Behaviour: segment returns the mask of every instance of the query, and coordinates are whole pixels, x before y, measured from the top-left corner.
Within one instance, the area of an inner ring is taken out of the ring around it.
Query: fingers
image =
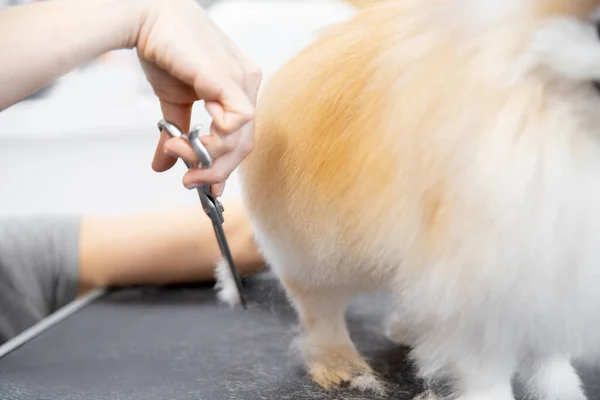
[[[196,166],[201,162],[186,138],[172,138],[164,143],[164,151],[170,156],[175,158],[180,158],[189,163]],[[235,141],[237,134],[235,134],[231,137],[226,139],[216,136],[201,136],[200,140],[202,144],[206,149],[213,160],[214,160],[234,150],[236,141]]]
[[[256,103],[257,90],[262,80],[262,71],[258,66],[247,58],[227,35],[215,25],[215,31],[221,42],[223,48],[228,54],[230,59],[225,68],[218,69],[219,74],[224,74],[228,77],[221,84],[214,99],[206,99],[211,101],[206,101],[206,108],[220,130],[226,135],[238,130],[244,125],[252,120],[254,116],[254,107]]]
[[[246,71],[246,76],[245,80],[246,84],[246,91],[247,95],[251,102],[253,107],[256,105],[258,94],[262,80],[262,72],[259,66],[249,60],[245,59]]]
[[[228,166],[222,157],[209,169],[192,168],[185,174],[182,180],[183,183],[186,188],[191,189],[197,188],[206,184],[210,184],[213,186],[221,184],[227,180],[230,174]],[[220,196],[220,193],[216,195]]]
[[[164,119],[175,124],[177,126],[184,132],[188,131],[190,125],[192,109],[192,104],[173,104],[165,101],[161,101],[161,108]],[[165,146],[173,140],[167,131],[162,131],[160,134],[160,138],[156,149],[152,163],[153,170],[157,172],[164,172],[174,166],[177,161],[176,153],[166,151]]]
[[[224,182],[212,185],[211,186],[211,192],[213,195],[214,196],[219,197],[223,194],[226,183],[226,181]]]
[[[262,80],[262,73],[258,67],[254,65],[251,61],[247,61],[249,67],[250,75],[246,82],[246,91],[254,106],[256,106],[259,91]],[[245,131],[241,136],[240,140],[244,142],[239,144],[239,151],[241,152],[240,157],[244,158],[249,154],[253,147],[254,143],[254,138],[255,120],[253,119],[243,128]]]
[[[205,107],[216,125],[225,135],[230,134],[238,130],[245,124],[254,118],[254,106],[245,92],[241,82],[230,81],[222,84],[219,88],[213,90],[218,94],[214,97],[205,99]],[[203,90],[202,87],[195,90]]]
[[[172,138],[166,131],[161,131],[159,141],[157,146],[155,152],[152,163],[152,169],[157,172],[163,172],[168,170],[174,166],[177,161],[177,157],[175,157],[165,152],[165,146],[167,142]]]
[[[226,68],[221,69],[210,75],[199,77],[194,86],[198,97],[205,100],[205,106],[216,126],[224,135],[228,135],[236,131],[249,122],[253,120],[258,90],[262,81],[262,71],[258,66],[243,56],[237,48],[233,47],[229,49],[231,58]]]
[[[184,186],[191,189],[210,183],[213,195],[220,196],[224,188],[224,182],[238,165],[248,154],[253,142],[253,128],[254,108],[261,79],[260,71],[248,75],[244,73],[242,80],[238,86],[230,82],[228,91],[226,84],[212,86],[213,94],[217,94],[221,100],[205,100],[205,106],[212,118],[211,135],[201,136],[200,140],[213,159],[213,165],[210,169],[192,168],[184,175],[183,182]],[[170,169],[180,158],[192,165],[198,165],[199,160],[186,138],[173,138],[166,132],[162,132],[153,160],[153,169],[160,172]],[[182,132],[188,132],[191,120],[192,104],[187,105],[175,104],[165,101],[161,101],[161,107],[164,118],[178,126]],[[200,89],[206,90],[205,86]]]
[[[203,143],[215,161],[210,169],[205,170],[195,169],[189,171],[183,178],[184,185],[189,188],[193,188],[205,183],[212,183],[211,192],[216,196],[221,196],[224,189],[224,183],[235,169],[249,153],[253,147],[254,127],[254,108],[262,79],[262,73],[259,68],[245,60],[246,67],[241,78],[238,77],[239,83],[231,97],[222,97],[222,101],[205,101],[205,106],[213,121],[211,128],[211,134],[202,138]],[[249,106],[252,113],[237,111]],[[244,105],[236,108],[236,104],[232,105],[235,100]],[[244,99],[240,99],[240,92],[243,88]]]
[[[193,168],[186,173],[183,179],[186,188],[209,184],[214,193],[222,193],[225,181],[249,152],[253,144],[254,120],[258,90],[262,81],[262,72],[258,66],[245,57],[233,42],[208,16],[199,6],[189,1],[163,3],[170,6],[157,8],[146,28],[142,37],[137,44],[146,75],[161,103],[163,118],[178,126],[182,132],[189,133],[192,108],[195,101],[203,100],[207,111],[212,120],[210,135],[199,138],[213,159],[213,166],[207,169]],[[167,132],[162,132],[152,162],[153,170],[161,172],[172,168],[179,157],[192,165],[197,165],[199,160],[186,139],[170,138]],[[180,29],[172,30],[173,23]]]
[[[199,159],[187,140],[183,138],[171,138],[165,143],[164,147],[164,151],[171,156],[176,158],[180,158],[192,165],[196,165],[199,163]]]
[[[204,171],[195,173],[189,175],[188,179],[202,179],[202,176],[211,177],[219,182],[219,178],[227,179],[232,172],[251,151],[254,143],[254,117],[238,120],[232,128],[237,130],[234,134],[230,134],[217,122],[221,112],[226,112],[226,108],[217,102],[206,102],[206,108],[209,113],[214,118],[211,127],[211,138],[215,138],[226,137],[227,146],[222,146],[228,156],[218,160],[211,169],[213,175],[209,172]],[[253,110],[256,104],[259,90],[262,80],[262,73],[260,68],[245,58],[237,51],[236,56],[243,62],[242,77],[239,85],[243,90]],[[221,187],[213,184],[213,190],[217,192],[221,192]]]
[[[212,135],[200,136],[200,141],[206,149],[214,161],[213,166],[209,169],[204,169],[200,166],[197,168],[192,168],[184,175],[183,182],[184,186],[189,189],[194,189],[207,184],[211,184],[211,190],[212,194],[218,197],[222,195],[225,185],[225,181],[241,160],[240,156],[231,158],[231,154],[239,153],[235,145],[239,143],[240,132],[239,131],[225,138],[217,135]],[[173,137],[166,140],[163,147],[164,152],[175,160],[181,158],[190,165],[194,166],[198,165],[200,161],[197,155],[186,138],[180,137]]]
[[[213,160],[214,160],[226,154],[235,150],[240,135],[239,131],[227,137],[215,135],[205,136],[201,136],[200,140],[211,156]]]
[[[241,162],[244,159],[248,152],[243,144],[243,141],[239,141],[240,145],[233,151],[229,152],[213,161],[213,166],[209,169],[202,169],[194,168],[189,170],[183,177],[183,184],[188,188],[196,188],[207,183],[214,185],[214,189],[218,189],[220,184],[224,183],[229,177],[234,170]]]

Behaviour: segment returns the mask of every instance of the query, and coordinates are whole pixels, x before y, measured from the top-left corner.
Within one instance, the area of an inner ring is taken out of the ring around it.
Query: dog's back
[[[270,82],[259,100],[254,151],[241,167],[247,204],[252,208],[252,214],[260,229],[286,231],[298,252],[315,253],[315,238],[337,241],[342,236],[350,240],[362,238],[366,229],[372,229],[372,223],[386,214],[384,191],[389,190],[396,173],[397,155],[393,149],[395,137],[383,135],[386,121],[380,117],[389,109],[388,80],[379,73],[383,60],[378,60],[392,44],[398,28],[394,14],[389,14],[382,20],[380,10],[366,12],[348,24],[334,27],[318,42],[309,48],[295,61],[285,66]],[[361,215],[355,215],[357,209],[361,209]],[[325,233],[333,228],[338,232]]]
[[[476,189],[471,181],[462,179],[480,161],[483,146],[510,145],[497,142],[510,137],[490,138],[500,112],[509,108],[511,100],[515,108],[522,107],[540,81],[523,79],[530,67],[525,52],[533,34],[531,19],[560,12],[578,2],[548,1],[519,14],[512,0],[503,5],[485,1],[391,0],[365,10],[352,20],[331,28],[322,38],[281,69],[267,85],[259,101],[255,149],[241,168],[247,202],[259,230],[283,232],[298,252],[319,255],[319,246],[329,249],[346,244],[345,257],[357,256],[373,263],[397,258],[404,246],[414,246],[416,240],[428,248],[449,246],[450,229],[475,216],[475,204],[463,195]],[[501,160],[493,159],[494,152],[485,155],[491,159],[479,168],[496,168]],[[589,12],[591,2],[579,1],[579,6],[566,11]],[[502,20],[494,12],[516,14]],[[544,99],[540,97],[537,102],[543,107]]]

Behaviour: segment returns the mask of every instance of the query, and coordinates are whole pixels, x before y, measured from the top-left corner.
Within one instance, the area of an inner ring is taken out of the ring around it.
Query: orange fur
[[[359,244],[355,251],[361,252],[359,236],[364,237],[364,232],[379,229],[371,221],[386,220],[391,210],[405,214],[407,219],[422,218],[427,229],[422,233],[430,241],[441,240],[443,230],[469,206],[460,204],[448,183],[453,168],[440,140],[459,140],[463,132],[451,132],[455,137],[437,138],[431,135],[437,131],[446,131],[444,123],[463,111],[464,104],[473,103],[478,108],[487,101],[492,111],[502,102],[494,96],[498,90],[507,90],[487,79],[490,86],[463,87],[483,63],[495,60],[480,60],[478,64],[473,62],[474,54],[467,50],[456,52],[453,44],[464,34],[457,28],[455,33],[427,39],[432,48],[424,48],[419,56],[412,50],[403,51],[401,46],[417,46],[420,39],[413,40],[429,28],[412,14],[421,8],[417,0],[394,2],[364,10],[354,19],[331,29],[318,41],[281,69],[267,85],[258,103],[255,149],[242,165],[241,170],[247,190],[246,201],[252,215],[275,226],[284,222],[286,232],[298,234],[297,245],[302,246],[302,237],[316,234],[324,226],[341,226],[340,238]],[[505,51],[517,51],[519,31],[505,34],[515,38]],[[393,192],[404,192],[395,205],[386,203]],[[265,196],[278,199],[276,208]],[[306,221],[321,221],[312,226]],[[456,98],[456,102],[447,102],[448,98]],[[402,121],[402,125],[395,125],[393,121]],[[422,209],[422,201],[429,205]]]
[[[376,66],[371,64],[393,35],[394,21],[391,17],[387,22],[365,13],[365,21],[356,20],[350,35],[340,34],[340,28],[332,29],[321,44],[310,48],[296,62],[285,67],[270,83],[258,106],[255,150],[242,166],[248,188],[257,188],[259,184],[264,192],[276,198],[283,196],[287,198],[282,204],[293,215],[296,208],[295,202],[308,200],[320,216],[332,209],[348,210],[343,219],[347,229],[356,229],[351,213],[361,203],[390,183],[392,172],[389,167],[394,163],[393,153],[372,155],[371,149],[380,147],[379,137],[372,132],[382,129],[379,116],[386,103],[385,96],[364,96],[367,91],[378,92],[381,88],[369,82]],[[262,194],[251,189],[247,202],[256,206]],[[378,45],[368,49],[363,46],[364,36],[370,36]],[[314,69],[314,59],[328,58],[328,64]],[[295,223],[303,226],[306,215],[296,215]],[[255,209],[263,218],[269,218],[270,211]],[[355,185],[355,179],[363,180],[362,185]],[[334,54],[326,56],[332,49],[336,49]],[[342,177],[336,171],[345,171]],[[376,172],[376,176],[365,175]],[[300,93],[298,87],[305,87]]]
[[[324,299],[331,295],[325,291],[313,291],[296,282],[292,279],[284,279],[282,282],[287,292],[298,306],[298,313],[306,336],[305,343],[298,344],[305,353],[308,372],[313,380],[322,387],[329,390],[351,381],[353,377],[366,374],[373,374],[373,371],[369,365],[356,350],[353,346],[347,345],[350,341],[331,342],[326,345],[314,346],[316,338],[327,336],[322,327],[336,326],[334,319],[341,317],[336,311],[332,314],[322,307]],[[344,333],[336,330],[335,339],[347,337]],[[334,322],[333,324],[326,326],[328,322]],[[329,319],[324,325],[324,319]]]
[[[593,11],[600,6],[600,1],[596,0],[539,0],[535,6],[536,13],[541,17],[548,17],[570,15],[582,18],[588,18]]]

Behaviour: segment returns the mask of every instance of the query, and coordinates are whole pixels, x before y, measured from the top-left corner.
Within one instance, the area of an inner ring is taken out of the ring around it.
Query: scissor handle
[[[186,134],[181,131],[178,126],[162,118],[158,123],[158,127],[161,132],[164,128],[171,137],[182,138],[187,139],[198,158],[200,162],[199,165],[203,168],[210,168],[212,165],[212,158],[209,153],[200,140],[200,133],[201,125],[197,125],[193,127],[189,134]],[[186,161],[187,168],[196,167],[187,162]]]
[[[223,256],[227,261],[228,266],[236,285],[242,307],[247,308],[246,302],[242,292],[240,279],[230,250],[227,242],[225,233],[222,226],[224,222],[223,213],[224,210],[222,205],[218,200],[210,191],[210,185],[205,185],[197,189],[204,210],[212,222],[219,247]],[[179,137],[187,139],[198,157],[201,165],[206,168],[212,166],[212,158],[200,140],[200,127],[196,126],[186,135],[174,124],[166,120],[162,119],[158,122],[158,127],[160,131],[165,130],[173,137]],[[188,169],[194,167],[192,164],[184,160]]]
[[[200,140],[200,132],[201,126],[195,126],[188,135],[188,139],[195,153],[198,157],[203,168],[208,168],[212,167],[212,158]]]
[[[212,158],[200,140],[200,132],[201,126],[197,125],[187,135],[182,132],[177,125],[162,118],[158,123],[159,130],[165,130],[173,137],[177,137],[186,138],[194,151],[198,157],[203,168],[208,168],[212,166]],[[223,223],[224,219],[223,213],[224,209],[222,205],[215,196],[213,196],[210,190],[210,185],[206,185],[198,189],[201,202],[205,212],[214,222]],[[193,165],[184,160],[187,167],[190,168],[194,167]]]

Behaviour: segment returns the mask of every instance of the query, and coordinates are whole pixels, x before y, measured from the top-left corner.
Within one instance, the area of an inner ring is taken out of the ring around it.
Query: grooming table
[[[44,399],[79,400],[148,400],[301,399],[378,399],[348,390],[327,395],[309,381],[297,356],[290,354],[289,344],[297,329],[296,318],[280,287],[267,272],[247,279],[245,287],[249,302],[248,310],[232,309],[217,303],[212,286],[152,288],[130,288],[107,292],[0,358],[0,399],[23,400]],[[390,399],[409,399],[422,391],[406,358],[406,349],[395,345],[384,337],[381,326],[381,319],[385,304],[381,298],[373,296],[358,299],[350,305],[348,316],[351,333],[359,348],[391,384]],[[582,374],[590,400],[600,399],[600,382],[597,371],[584,370]]]

